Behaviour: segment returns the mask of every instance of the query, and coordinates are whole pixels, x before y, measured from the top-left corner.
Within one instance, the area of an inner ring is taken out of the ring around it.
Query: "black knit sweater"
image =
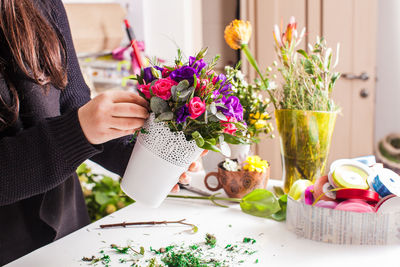
[[[83,196],[75,170],[84,161],[89,158],[99,163],[106,168],[120,175],[124,172],[132,147],[127,138],[117,139],[102,145],[93,146],[88,142],[83,133],[78,120],[77,109],[90,100],[89,90],[82,77],[72,41],[67,17],[61,0],[34,0],[43,13],[64,38],[66,44],[67,58],[68,86],[63,90],[59,90],[52,86],[48,92],[19,73],[13,73],[11,78],[18,92],[20,100],[20,113],[16,124],[0,133],[0,266],[89,224],[89,220]],[[5,101],[10,101],[10,93],[4,79],[0,76],[0,94]],[[1,39],[0,54],[3,59],[10,58],[10,52]]]

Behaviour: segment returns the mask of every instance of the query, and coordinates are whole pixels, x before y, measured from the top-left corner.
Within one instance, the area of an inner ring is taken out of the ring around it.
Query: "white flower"
[[[223,164],[223,168],[224,166],[225,170],[230,171],[239,171],[239,166],[237,162],[229,159],[227,158],[226,158]]]
[[[275,82],[274,81],[270,81],[269,84],[269,88],[267,88],[272,90],[277,88],[277,86]]]

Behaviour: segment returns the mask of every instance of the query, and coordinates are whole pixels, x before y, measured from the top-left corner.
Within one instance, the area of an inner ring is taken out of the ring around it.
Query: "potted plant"
[[[241,198],[256,189],[266,189],[266,188],[270,173],[270,167],[269,163],[258,156],[249,156],[243,161],[226,159],[218,164],[218,172],[211,172],[207,174],[204,180],[205,186],[211,191],[217,191],[222,188],[229,197],[234,198]],[[214,187],[208,183],[208,179],[213,176],[217,178],[218,185]]]
[[[279,62],[274,64],[281,76],[277,83],[282,82],[281,86],[272,87],[269,81],[272,72],[268,71],[266,75],[262,74],[248,47],[248,42],[251,35],[251,26],[249,22],[237,21],[232,22],[225,30],[225,39],[230,46],[235,49],[242,49],[249,62],[255,69],[268,91],[270,97],[275,109],[275,115],[281,143],[281,150],[283,166],[284,190],[288,191],[293,182],[299,179],[307,179],[312,181],[321,176],[324,172],[337,115],[339,109],[332,99],[332,91],[340,73],[332,71],[338,65],[339,44],[337,48],[335,64],[333,59],[332,49],[327,47],[326,42],[323,38],[317,38],[316,43],[308,47],[308,52],[296,48],[301,42],[305,29],[299,35],[297,31],[297,24],[292,16],[285,32],[281,32],[276,24],[274,28],[275,49]]]
[[[232,94],[229,81],[222,76],[212,71],[219,57],[214,58],[210,63],[206,63],[203,58],[207,50],[203,49],[195,56],[185,60],[178,49],[178,55],[173,66],[162,66],[156,65],[143,69],[141,74],[137,76],[139,94],[150,102],[151,115],[137,136],[134,148],[121,183],[121,187],[126,194],[140,203],[155,207],[159,206],[171,189],[178,181],[179,176],[198,158],[203,150],[209,150],[223,153],[229,156],[230,152],[228,143],[246,143],[248,139],[243,121],[243,109],[238,98]]]
[[[235,68],[228,66],[225,67],[226,77],[230,81],[233,94],[239,99],[243,109],[243,121],[247,126],[247,136],[250,142],[247,144],[236,142],[236,144],[230,144],[231,155],[229,159],[235,159],[244,160],[249,153],[250,155],[250,145],[259,143],[261,134],[272,138],[273,125],[270,121],[271,117],[268,111],[270,100],[264,97],[262,93],[268,89],[258,80],[256,80],[252,83],[248,83],[245,79],[244,74],[239,70],[240,62]],[[216,172],[218,168],[217,164],[226,158],[220,153],[210,152],[203,158],[203,166],[206,173],[212,172]]]

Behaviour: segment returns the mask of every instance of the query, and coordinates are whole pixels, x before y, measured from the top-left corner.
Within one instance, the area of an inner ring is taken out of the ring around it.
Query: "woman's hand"
[[[189,172],[194,172],[199,171],[199,169],[201,165],[200,161],[201,157],[205,156],[208,152],[208,150],[204,150],[200,156],[200,158],[196,161],[191,164],[188,169]],[[179,179],[179,183],[185,184],[189,184],[191,179],[190,176],[189,177],[185,171],[180,177]],[[175,193],[179,192],[180,189],[178,184],[176,184],[171,191],[171,192]]]
[[[134,133],[138,128],[142,127],[145,121],[149,116],[149,107],[146,100],[133,92],[121,91],[109,91],[99,95],[80,108],[78,111],[78,116],[81,127],[88,141],[92,144],[100,144],[124,136]]]

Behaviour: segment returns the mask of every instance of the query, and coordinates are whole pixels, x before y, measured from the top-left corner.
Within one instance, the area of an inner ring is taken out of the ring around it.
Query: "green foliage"
[[[211,234],[207,233],[205,239],[205,241],[206,245],[211,246],[209,247],[213,248],[217,245],[216,244],[217,241],[215,236]]]
[[[277,100],[278,105],[278,109],[304,110],[321,111],[335,111],[339,108],[334,104],[331,94],[334,86],[341,74],[333,71],[338,62],[339,45],[336,54],[336,62],[332,65],[332,49],[327,47],[327,44],[324,38],[317,38],[316,42],[313,46],[309,45],[309,53],[301,49],[296,51],[295,47],[300,43],[301,39],[295,39],[291,42],[284,43],[279,47],[275,47],[281,65],[276,67],[283,79],[283,84],[274,90],[274,95]],[[268,78],[272,73],[267,73]]]
[[[84,163],[78,167],[77,172],[83,191],[89,215],[91,220],[95,221],[105,216],[134,202],[134,201],[125,195],[120,188],[120,183],[107,176],[93,173],[91,169]]]
[[[161,98],[155,96],[151,98],[150,103],[150,107],[153,112],[157,115],[161,114],[162,113],[170,111],[170,110],[169,106],[167,102]]]
[[[239,69],[240,63],[234,68],[227,66],[225,69],[227,76],[233,86],[234,95],[238,97],[243,108],[243,121],[245,121],[247,125],[247,132],[250,136],[252,142],[257,143],[260,141],[259,134],[265,134],[270,137],[273,137],[272,133],[273,129],[272,123],[270,121],[271,117],[268,111],[270,100],[264,96],[267,90],[258,79],[251,84],[247,83],[242,72]],[[231,144],[232,138],[226,138],[227,142]],[[242,142],[236,139],[235,142]]]

